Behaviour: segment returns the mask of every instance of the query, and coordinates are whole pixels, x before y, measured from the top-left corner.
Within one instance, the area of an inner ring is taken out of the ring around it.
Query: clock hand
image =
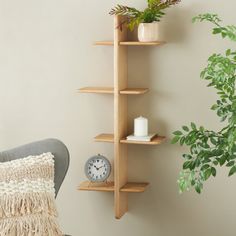
[[[98,168],[99,169],[106,166],[103,165]]]
[[[94,166],[96,169],[97,170],[101,169],[99,168],[94,165]]]

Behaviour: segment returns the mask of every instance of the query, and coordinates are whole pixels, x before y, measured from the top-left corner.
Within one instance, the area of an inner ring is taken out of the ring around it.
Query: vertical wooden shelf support
[[[128,79],[127,76],[128,71],[127,66],[127,47],[120,46],[120,41],[127,41],[127,32],[126,27],[123,27],[122,31],[117,27],[122,21],[122,17],[116,15],[114,22],[114,147],[115,177],[115,218],[120,219],[128,210],[128,197],[126,192],[121,192],[120,190],[128,181],[127,145],[122,145],[120,142],[121,138],[126,136],[127,128],[127,96],[122,96],[119,91],[127,88]]]

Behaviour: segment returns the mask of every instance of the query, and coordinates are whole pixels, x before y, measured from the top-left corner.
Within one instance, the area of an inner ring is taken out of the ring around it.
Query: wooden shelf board
[[[100,183],[93,183],[89,181],[84,181],[86,182],[82,182],[79,187],[78,190],[91,191],[99,191],[110,192],[114,192],[114,182]]]
[[[106,46],[113,46],[114,44],[114,42],[112,41],[97,41],[93,44],[95,45]]]
[[[158,145],[162,143],[166,140],[166,137],[162,136],[157,136],[153,138],[150,142],[140,141],[134,141],[126,140],[126,138],[121,139],[120,142],[120,143],[127,144],[134,144],[149,145]]]
[[[166,137],[162,136],[155,136],[150,142],[140,141],[134,141],[126,140],[126,138],[121,139],[120,142],[120,143],[127,144],[133,144],[150,145],[158,145],[162,143],[166,140]],[[100,134],[94,138],[96,142],[106,142],[113,143],[114,141],[114,135],[112,134],[108,134],[102,133],[104,134]]]
[[[157,46],[165,44],[167,42],[161,41],[146,42],[132,41],[123,41],[119,42],[119,45],[124,46]],[[113,46],[114,44],[114,42],[112,41],[98,41],[94,43],[94,45],[109,46]]]
[[[89,191],[93,191],[110,192],[114,192],[114,182],[107,182],[97,183],[93,183],[89,181],[84,181],[79,185],[78,190]],[[150,184],[148,183],[137,183],[127,182],[120,190],[120,192],[135,193],[141,193],[145,191],[147,186]]]
[[[144,192],[149,184],[150,183],[128,183],[120,189],[121,192],[134,193],[139,193]]]
[[[110,87],[83,87],[85,88],[81,88],[77,91],[80,93],[87,93],[104,94],[114,94],[114,88]],[[139,95],[147,93],[150,90],[147,88],[127,88],[120,91],[120,94],[127,95]]]
[[[158,46],[166,43],[163,41],[146,42],[132,41],[127,41],[125,42],[120,42],[119,44],[123,46]]]
[[[106,142],[113,143],[114,141],[114,135],[112,134],[106,134],[102,133],[104,134],[100,134],[94,138],[96,142]]]
[[[121,89],[120,94],[133,95],[138,95],[147,93],[149,90],[148,88],[128,88],[123,90],[122,91]]]
[[[108,87],[85,87],[78,90],[81,93],[91,93],[106,94],[113,94],[114,92],[114,88]]]

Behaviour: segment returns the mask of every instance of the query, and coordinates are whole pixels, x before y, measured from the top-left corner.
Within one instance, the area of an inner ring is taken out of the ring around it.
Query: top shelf
[[[119,45],[124,46],[157,46],[165,44],[167,42],[162,41],[148,42],[131,41],[122,41],[124,42],[119,42]],[[114,42],[112,41],[98,41],[94,43],[94,45],[109,46],[113,46],[114,44]]]

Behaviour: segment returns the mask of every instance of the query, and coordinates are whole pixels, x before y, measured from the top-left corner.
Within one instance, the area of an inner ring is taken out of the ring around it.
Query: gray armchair
[[[63,181],[68,170],[70,158],[68,150],[66,146],[60,141],[56,139],[47,139],[41,141],[35,142],[28,144],[9,150],[1,152],[0,153],[0,162],[4,162],[21,158],[31,155],[36,155],[41,154],[47,152],[51,152],[55,157],[55,179],[54,177],[56,194],[57,195],[61,185]]]

